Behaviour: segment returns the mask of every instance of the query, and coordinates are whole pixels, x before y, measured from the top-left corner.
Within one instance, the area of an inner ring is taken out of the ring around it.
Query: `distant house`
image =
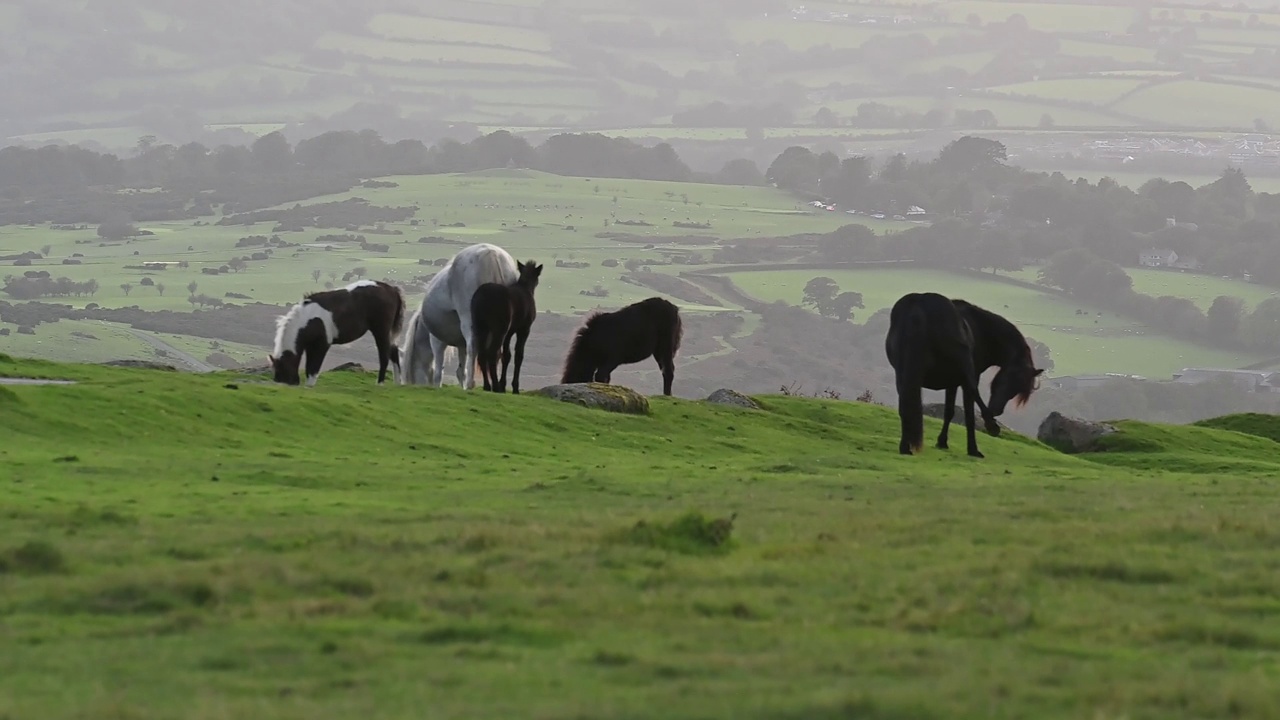
[[[1172,267],[1178,260],[1178,255],[1173,250],[1153,248],[1142,252],[1139,258],[1140,265],[1147,267]]]
[[[906,217],[912,219],[923,219],[927,214],[925,210],[919,206],[915,205],[911,205],[905,214]]]
[[[1198,270],[1202,268],[1202,264],[1197,258],[1191,257],[1180,257],[1170,266],[1175,268],[1187,270]]]
[[[1082,390],[1101,386],[1110,381],[1120,380],[1144,381],[1148,379],[1144,376],[1115,373],[1107,373],[1105,374],[1098,374],[1074,376],[1065,376],[1053,378],[1050,382],[1052,386],[1062,390],[1073,391]]]

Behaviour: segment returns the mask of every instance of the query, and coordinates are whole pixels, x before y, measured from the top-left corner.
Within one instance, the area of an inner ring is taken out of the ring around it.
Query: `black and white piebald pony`
[[[335,344],[348,344],[361,338],[368,332],[373,335],[379,354],[378,385],[384,383],[389,362],[393,369],[393,380],[400,372],[399,351],[397,343],[403,325],[405,301],[400,290],[394,286],[380,281],[361,280],[339,289],[310,293],[278,319],[274,350],[270,358],[275,381],[292,385],[300,384],[300,365],[305,354],[307,386],[314,386],[329,348]]]

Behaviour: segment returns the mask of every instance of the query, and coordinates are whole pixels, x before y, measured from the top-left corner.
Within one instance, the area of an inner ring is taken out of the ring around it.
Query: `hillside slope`
[[[0,355],[0,377],[65,377],[77,385],[0,386],[0,457],[4,502],[0,563],[0,715],[19,717],[420,717],[425,706],[437,717],[637,718],[661,705],[665,718],[1135,717],[1269,716],[1280,710],[1263,670],[1280,644],[1273,621],[1280,582],[1274,573],[1273,472],[1259,467],[1184,475],[1061,456],[1024,437],[979,438],[986,461],[934,450],[910,459],[896,455],[896,413],[866,404],[765,397],[762,413],[656,397],[649,417],[621,417],[537,398],[374,385],[368,374],[329,373],[314,390],[280,387],[224,372],[200,375],[15,361]],[[691,508],[717,519],[736,513],[731,534],[695,516],[667,526]],[[1197,428],[1182,439],[1219,442],[1237,433]]]

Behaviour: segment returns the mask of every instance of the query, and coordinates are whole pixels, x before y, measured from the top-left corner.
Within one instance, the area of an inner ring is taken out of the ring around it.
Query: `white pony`
[[[491,282],[512,286],[518,279],[517,263],[511,255],[501,248],[486,242],[461,249],[429,283],[419,309],[412,316],[401,353],[402,372],[400,376],[404,384],[426,384],[431,387],[439,387],[442,381],[446,348],[460,348],[457,376],[461,386],[466,390],[474,389],[477,352],[470,309],[472,296],[480,285]],[[428,345],[431,356],[427,360]]]

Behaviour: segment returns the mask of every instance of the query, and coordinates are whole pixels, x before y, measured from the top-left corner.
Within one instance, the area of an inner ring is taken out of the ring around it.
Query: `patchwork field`
[[[991,717],[998,696],[998,717],[1269,717],[1278,712],[1268,653],[1280,645],[1272,617],[1280,585],[1274,572],[1274,419],[1226,418],[1218,429],[1126,423],[1107,453],[1068,458],[1016,434],[979,438],[985,461],[931,449],[918,458],[898,456],[894,411],[859,403],[762,396],[765,411],[743,411],[657,397],[650,416],[619,416],[533,397],[374,386],[363,376],[334,372],[309,392],[222,373],[200,376],[0,360],[0,375],[78,379],[70,386],[0,386],[0,459],[5,464],[6,530],[0,544],[0,610],[8,641],[0,659],[0,713],[14,717],[419,717],[424,706],[438,718],[558,717],[633,718],[661,707],[668,718]]]
[[[1158,379],[1168,378],[1173,372],[1190,366],[1239,367],[1263,359],[1262,355],[1214,349],[1171,338],[1123,316],[1076,301],[1014,285],[986,281],[942,271],[895,269],[867,270],[788,270],[732,273],[728,276],[745,292],[764,301],[783,300],[794,305],[802,301],[804,285],[815,276],[831,277],[842,289],[863,293],[865,310],[855,312],[855,320],[864,319],[877,310],[888,308],[906,292],[935,292],[968,300],[1008,317],[1028,335],[1049,345],[1055,364],[1054,375],[1102,372],[1137,374]],[[1204,293],[1224,288],[1230,293],[1237,289],[1226,282],[1182,285],[1174,281],[1183,275],[1165,274],[1169,279],[1143,276],[1149,288],[1167,287],[1163,294],[1183,295],[1204,302]],[[1142,290],[1135,279],[1135,289]]]
[[[174,130],[132,110],[138,103],[189,108],[196,96],[203,125],[243,126],[250,132],[338,112],[360,103],[380,104],[446,121],[506,126],[534,124],[538,131],[605,123],[616,126],[620,106],[636,126],[668,124],[673,113],[716,100],[733,104],[782,98],[795,117],[794,127],[813,127],[813,112],[826,105],[848,119],[862,101],[878,98],[903,111],[990,109],[1002,128],[1036,129],[1047,113],[1058,127],[1256,130],[1255,120],[1277,125],[1265,108],[1277,106],[1280,93],[1265,67],[1255,61],[1280,43],[1280,16],[1273,7],[1236,11],[1159,8],[1148,12],[1079,3],[948,0],[924,9],[856,2],[818,3],[774,13],[736,12],[710,28],[696,14],[624,0],[602,5],[560,2],[550,10],[524,0],[440,1],[414,8],[369,7],[326,22],[324,14],[280,28],[281,42],[251,44],[239,53],[217,54],[181,34],[198,19],[154,0],[126,0],[129,10],[116,16],[120,62],[95,66],[79,102],[14,127],[12,138],[101,142],[115,148],[130,148],[139,134],[158,133],[165,140]],[[46,16],[11,7],[0,35],[17,52],[49,48],[69,55],[89,41]],[[1033,41],[1054,51],[1013,68],[991,44],[1014,37],[1006,24],[1022,25],[1043,35]],[[526,79],[532,72],[551,82],[531,94]],[[792,54],[782,63],[760,48]],[[236,9],[221,21],[233,23],[246,9]],[[800,53],[826,53],[824,61],[801,57]],[[1179,40],[1160,53],[1162,37]],[[1143,85],[1178,75],[1174,82]]]

